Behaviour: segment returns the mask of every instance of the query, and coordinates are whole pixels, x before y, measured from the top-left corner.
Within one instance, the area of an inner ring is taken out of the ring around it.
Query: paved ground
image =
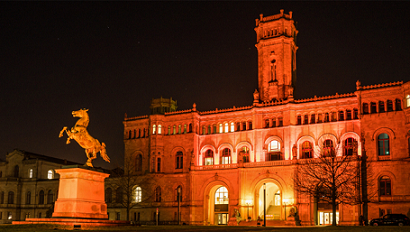
[[[113,232],[124,231],[130,231],[155,232],[159,231],[182,232],[187,232],[191,231],[200,232],[221,232],[225,231],[244,232],[250,231],[269,232],[318,232],[326,232],[328,231],[332,232],[341,231],[358,232],[365,231],[384,232],[403,231],[410,232],[410,226],[400,227],[395,226],[387,227],[348,227],[344,226],[332,227],[268,227],[246,227],[240,226],[236,227],[232,226],[143,226],[139,227],[131,226],[126,227],[106,228],[97,228],[93,231]],[[51,225],[0,225],[0,232],[21,232],[25,231],[48,232],[55,232],[64,231],[59,227]]]

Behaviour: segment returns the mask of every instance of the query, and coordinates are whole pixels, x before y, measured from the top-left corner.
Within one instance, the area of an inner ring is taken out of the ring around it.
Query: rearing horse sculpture
[[[80,109],[80,110],[72,112],[73,117],[77,117],[80,118],[76,123],[71,129],[72,130],[67,130],[67,127],[63,127],[59,134],[59,137],[62,137],[65,130],[68,137],[66,143],[69,144],[71,139],[74,139],[84,149],[88,159],[85,165],[93,168],[92,160],[96,158],[99,151],[100,155],[105,161],[110,162],[110,160],[107,154],[105,149],[106,145],[103,143],[101,143],[90,135],[89,134],[86,128],[87,128],[89,122],[88,109]]]

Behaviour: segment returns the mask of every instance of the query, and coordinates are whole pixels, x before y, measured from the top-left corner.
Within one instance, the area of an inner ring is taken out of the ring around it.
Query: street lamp
[[[266,227],[266,184],[265,182],[263,186],[264,188],[264,225],[262,226]]]
[[[251,218],[250,216],[249,218],[249,207],[251,203],[251,200],[246,200],[245,202],[247,206],[247,218],[249,222]]]

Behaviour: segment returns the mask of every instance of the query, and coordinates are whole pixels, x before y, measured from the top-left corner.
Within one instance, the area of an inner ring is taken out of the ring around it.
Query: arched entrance
[[[229,220],[229,192],[228,190],[225,186],[221,185],[217,185],[213,187],[212,187],[209,194],[208,209],[208,219],[211,225],[227,225]]]
[[[264,202],[266,206],[266,220],[282,220],[282,193],[281,189],[277,184],[272,181],[267,181],[257,185],[255,191],[255,196],[256,218],[264,219]]]

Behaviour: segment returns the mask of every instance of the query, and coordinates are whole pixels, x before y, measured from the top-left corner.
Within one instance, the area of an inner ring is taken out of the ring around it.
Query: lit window
[[[274,197],[275,202],[275,206],[280,206],[281,204],[280,190],[278,190],[275,194],[275,199]]]
[[[344,155],[349,156],[353,155],[354,154],[356,149],[357,149],[357,142],[352,138],[347,138],[345,141],[344,151]]]
[[[407,107],[410,107],[410,95],[407,95],[406,98],[406,103]]]
[[[229,128],[228,123],[225,123],[225,133],[229,132]]]
[[[178,134],[181,134],[181,125],[178,125]]]
[[[221,124],[219,124],[219,133],[223,133],[223,125]]]
[[[7,219],[10,220],[12,219],[12,213],[10,212],[8,212],[8,216]]]
[[[270,142],[269,145],[269,151],[280,151],[280,143],[278,141],[274,140]]]
[[[231,132],[234,132],[235,128],[235,126],[233,122],[231,122]]]
[[[187,132],[187,126],[188,125],[184,124],[184,134],[188,133]]]
[[[309,141],[305,141],[304,143],[303,141],[302,148],[302,157],[301,157],[302,159],[313,158],[312,149],[312,145]]]
[[[215,204],[229,204],[228,191],[226,188],[227,187],[222,187],[218,188],[215,194]]]
[[[156,133],[156,125],[153,125],[152,134],[155,135]]]
[[[231,152],[229,148],[225,148],[222,153],[221,162],[221,164],[230,164],[231,158]]]
[[[280,142],[274,140],[269,143],[268,152],[267,156],[266,157],[266,161],[281,160],[282,158],[280,150]]]
[[[323,146],[323,156],[326,157],[333,156],[334,154],[333,141],[329,139],[327,140],[325,140]]]
[[[33,169],[29,169],[29,178],[33,178]]]
[[[158,125],[158,134],[161,134],[162,132],[162,126],[160,125]]]
[[[389,150],[389,136],[387,134],[383,133],[378,136],[378,153],[380,156],[385,155],[390,155]]]
[[[53,179],[53,171],[52,170],[48,170],[47,177],[49,179]]]
[[[249,148],[245,146],[241,148],[239,154],[240,152],[240,154],[242,157],[243,162],[246,163],[250,162],[249,152]]]
[[[204,165],[213,165],[213,152],[212,150],[208,150],[205,152],[204,161]]]
[[[136,187],[135,192],[135,200],[137,203],[142,201],[142,191],[141,187]]]

